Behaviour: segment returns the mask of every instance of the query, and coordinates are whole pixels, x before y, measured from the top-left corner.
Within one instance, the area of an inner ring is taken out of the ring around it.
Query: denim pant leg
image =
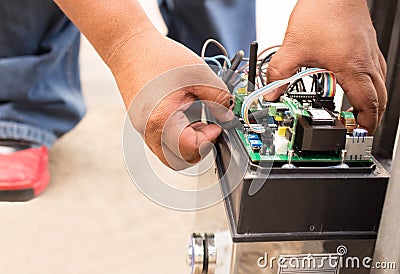
[[[85,108],[81,90],[79,75],[79,50],[80,34],[76,27],[69,21],[52,0],[15,0],[11,1],[0,0],[0,135],[0,139],[14,139],[25,140],[49,146],[59,137],[74,127],[80,120],[85,112]]]
[[[237,51],[243,49],[248,55],[250,43],[256,39],[256,0],[159,0],[160,11],[169,30],[168,36],[192,49],[195,52],[200,54],[203,43],[209,38],[213,38],[219,40],[227,49],[230,56],[233,56]],[[206,51],[208,55],[221,54],[217,48],[210,47],[210,51]]]

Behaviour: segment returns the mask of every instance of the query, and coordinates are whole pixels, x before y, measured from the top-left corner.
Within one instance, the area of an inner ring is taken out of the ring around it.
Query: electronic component
[[[345,126],[347,129],[347,133],[349,134],[353,134],[353,132],[356,127],[357,126],[355,117],[353,113],[351,112],[341,112],[340,116],[341,120],[341,121]]]
[[[234,91],[233,93],[234,95],[234,106],[233,111],[235,115],[240,116],[240,114],[242,106],[244,100],[247,95],[247,91],[248,81],[247,76],[242,76],[237,82],[234,88],[233,87]]]
[[[269,115],[267,119],[266,119],[268,127],[272,129],[277,129],[277,127],[278,127],[275,119],[273,118],[275,117],[270,116]]]
[[[262,133],[261,137],[263,142],[267,147],[271,147],[273,144],[273,133],[272,129],[268,127],[269,128],[265,128],[265,131],[266,132]]]
[[[288,97],[292,99],[296,99],[296,100],[304,102],[305,101],[314,101],[316,97],[316,93],[304,92],[288,92]]]
[[[247,138],[249,141],[252,140],[260,140],[260,136],[259,138],[258,134],[249,134],[248,133]]]
[[[368,131],[366,129],[360,128],[358,128],[353,131],[353,137],[357,138],[359,142],[360,138],[366,138],[364,137],[368,136]]]
[[[282,136],[276,135],[275,136],[274,142],[275,146],[275,151],[277,155],[287,155],[288,153],[289,140]]]
[[[288,128],[287,132],[286,130],[286,136],[285,134],[286,139],[288,139],[291,143],[292,141],[293,133],[291,128]]]
[[[354,130],[353,136],[346,136],[346,144],[345,148],[347,152],[346,156],[346,160],[354,161],[361,160],[367,160],[371,159],[371,155],[374,137],[368,136],[368,132],[364,129],[359,128]]]
[[[278,135],[279,136],[286,137],[287,132],[288,128],[289,127],[282,126],[284,127],[279,127],[277,131]]]
[[[261,134],[261,138],[263,145],[263,153],[265,153],[265,155],[268,151],[270,156],[275,154],[274,133],[273,135],[274,130],[269,127],[264,125],[265,131]]]
[[[333,126],[326,126],[312,125],[307,118],[303,116],[299,116],[297,125],[296,130],[296,137],[295,142],[299,150],[304,151],[324,152],[333,151],[337,152],[345,148],[346,136],[347,130],[342,123],[338,119]]]
[[[264,119],[266,119],[268,116],[268,124],[269,124],[274,127],[276,126],[274,120],[269,119],[269,110],[268,108],[264,108],[264,109],[250,113],[249,116],[249,118],[250,122],[255,124],[258,123],[262,123]]]
[[[314,108],[322,108],[327,109],[333,111],[335,109],[335,105],[334,100],[333,98],[321,98],[321,97],[317,95],[316,99],[313,105]]]
[[[294,124],[294,118],[289,116],[286,116],[283,121],[282,124],[283,126],[287,127],[292,128]]]
[[[263,145],[263,143],[260,138],[258,134],[248,134],[247,137],[247,139],[253,151],[259,151]]]
[[[251,140],[249,141],[251,146],[254,152],[255,151],[259,151],[260,149],[263,144],[261,141],[262,140]]]
[[[274,117],[275,121],[278,122],[282,122],[283,120],[282,116],[280,115],[278,115]]]
[[[310,124],[313,125],[323,125],[334,126],[335,124],[335,117],[329,112],[324,109],[311,109],[307,111],[310,115],[311,120]]]

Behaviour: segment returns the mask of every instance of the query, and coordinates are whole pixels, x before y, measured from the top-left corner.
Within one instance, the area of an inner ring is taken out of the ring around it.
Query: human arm
[[[161,35],[153,26],[137,1],[131,0],[110,1],[106,0],[57,0],[55,1],[88,39],[111,70],[116,80],[127,109],[139,91],[150,81],[171,70],[191,65],[204,65],[203,61],[191,51],[179,44]],[[165,98],[150,117],[149,124],[148,130],[142,127],[138,129],[144,137],[146,142],[154,153],[167,165],[171,166],[163,151],[162,131],[169,116],[183,105],[199,99],[212,101],[228,108],[230,96],[217,77],[212,74],[210,70],[203,70],[204,78],[217,88],[183,88]],[[187,125],[177,139],[179,140],[179,152],[174,151],[175,155],[191,163],[198,161],[200,156],[199,149],[203,143],[214,142],[222,130],[217,125],[198,125],[192,126]],[[133,113],[137,118],[143,113]],[[178,169],[186,166],[173,166]]]

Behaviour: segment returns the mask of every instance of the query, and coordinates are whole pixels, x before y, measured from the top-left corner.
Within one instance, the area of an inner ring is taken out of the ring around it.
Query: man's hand
[[[376,33],[373,27],[367,5],[365,0],[328,0],[323,2],[316,0],[299,0],[291,15],[287,31],[282,47],[272,59],[268,68],[267,79],[269,83],[278,80],[292,76],[301,67],[317,67],[331,70],[336,74],[338,81],[346,93],[349,100],[358,114],[357,118],[359,125],[366,128],[372,135],[381,120],[386,107],[387,99],[387,93],[385,85],[386,71],[386,63],[377,43]],[[278,90],[267,99],[274,100],[280,95]]]
[[[229,109],[231,95],[224,84],[207,65],[195,54],[183,46],[156,32],[151,31],[139,34],[133,39],[127,40],[107,61],[114,75],[134,126],[141,134],[149,147],[165,165],[178,170],[187,168],[201,160],[212,147],[221,132],[221,128],[217,125],[198,122],[192,124],[185,115],[185,111],[198,99],[208,106],[215,117],[222,122],[233,119],[233,114]]]
[[[135,128],[140,132],[151,149],[166,165],[176,169],[183,169],[198,161],[201,155],[211,147],[207,144],[214,143],[221,132],[220,126],[201,123],[191,124],[183,113],[190,103],[198,99],[203,100],[222,121],[229,115],[229,105],[230,95],[225,86],[198,56],[183,46],[161,35],[154,27],[147,17],[137,0],[121,0],[117,1],[101,0],[54,0],[86,36],[111,70],[117,82],[118,86]],[[148,84],[174,70],[178,70],[177,74],[172,73],[163,83],[147,92],[146,88]],[[197,69],[184,73],[179,68],[193,66]]]

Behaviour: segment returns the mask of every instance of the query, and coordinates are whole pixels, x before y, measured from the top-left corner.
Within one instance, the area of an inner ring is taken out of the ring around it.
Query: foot
[[[48,167],[48,150],[45,146],[38,147],[28,143],[18,141],[8,141],[0,140],[0,201],[27,201],[32,199],[42,193],[46,188],[49,182],[50,177]]]

